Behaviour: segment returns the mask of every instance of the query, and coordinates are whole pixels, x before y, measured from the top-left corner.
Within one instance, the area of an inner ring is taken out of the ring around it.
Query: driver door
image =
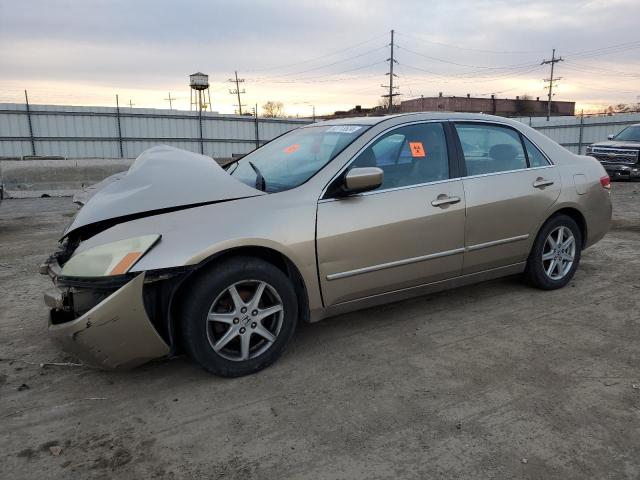
[[[317,216],[317,250],[320,279],[324,301],[326,306],[454,277],[461,274],[464,248],[465,206],[464,190],[460,179],[450,179],[449,157],[444,127],[439,123],[432,122],[399,127],[384,134],[358,155],[348,168],[377,166],[383,170],[385,177],[382,185],[376,190],[344,198],[326,198],[319,201]]]

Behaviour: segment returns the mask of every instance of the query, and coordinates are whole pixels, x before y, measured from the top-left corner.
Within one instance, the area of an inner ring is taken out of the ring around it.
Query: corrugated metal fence
[[[144,150],[155,145],[164,144],[220,158],[249,152],[261,144],[285,132],[311,122],[307,120],[254,118],[249,116],[223,115],[201,112],[134,108],[88,107],[50,105],[30,105],[28,110],[25,104],[0,104],[0,157],[47,156],[55,155],[71,158],[135,158]]]
[[[165,144],[220,158],[249,152],[258,145],[296,127],[309,123],[309,120],[285,119],[272,119],[171,110],[100,107],[73,107],[49,105],[34,105],[27,109],[25,104],[0,104],[0,157],[20,157],[34,155],[55,155],[70,158],[134,158],[145,149],[158,144]],[[548,121],[542,117],[521,117],[516,119],[533,127],[575,153],[584,153],[586,145],[606,139],[608,135],[617,133],[627,125],[640,122],[640,112],[609,116],[553,117]]]
[[[551,117],[549,121],[542,117],[520,117],[516,119],[532,127],[575,153],[584,154],[586,146],[595,142],[606,140],[609,134],[616,134],[629,125],[640,122],[640,113],[626,113],[604,116]]]

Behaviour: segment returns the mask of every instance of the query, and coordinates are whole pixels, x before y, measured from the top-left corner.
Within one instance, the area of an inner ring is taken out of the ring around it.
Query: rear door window
[[[527,169],[527,160],[519,133],[511,128],[487,124],[456,123],[455,126],[462,148],[468,176],[516,170]]]

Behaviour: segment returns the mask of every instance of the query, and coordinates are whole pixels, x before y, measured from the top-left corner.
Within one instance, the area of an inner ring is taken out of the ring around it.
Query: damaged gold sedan
[[[106,180],[78,199],[84,204],[64,233],[59,250],[42,265],[42,272],[51,276],[56,287],[44,295],[51,312],[49,329],[53,337],[85,363],[102,368],[129,368],[157,358],[184,352],[210,372],[224,376],[245,375],[269,366],[283,353],[299,321],[310,322],[354,310],[508,275],[523,274],[530,284],[543,289],[561,288],[574,276],[583,250],[601,239],[608,230],[611,213],[608,177],[597,160],[573,154],[520,122],[485,115],[420,113],[376,118],[355,118],[318,123],[290,131],[223,169],[211,158],[165,146],[144,151],[127,172]]]

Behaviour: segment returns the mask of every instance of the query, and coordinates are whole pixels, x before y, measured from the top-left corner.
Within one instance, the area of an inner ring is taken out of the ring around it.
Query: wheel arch
[[[227,259],[240,256],[249,256],[257,258],[271,264],[282,271],[292,281],[298,302],[298,318],[304,322],[309,322],[310,317],[309,298],[306,284],[300,270],[290,258],[280,251],[269,247],[256,245],[243,245],[221,250],[212,254],[201,261],[182,280],[173,293],[168,307],[169,327],[172,339],[178,339],[180,329],[176,328],[180,321],[180,308],[185,297],[185,293],[193,282],[197,281],[200,273]]]
[[[540,225],[536,233],[536,238],[543,226],[553,217],[562,214],[567,215],[575,221],[580,229],[581,237],[582,235],[582,249],[587,245],[588,232],[588,228],[585,216],[576,206],[570,205],[563,205],[560,206],[550,213]]]

